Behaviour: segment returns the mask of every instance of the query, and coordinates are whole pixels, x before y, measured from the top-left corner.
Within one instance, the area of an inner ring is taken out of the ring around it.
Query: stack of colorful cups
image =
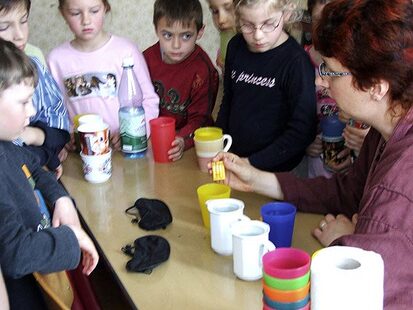
[[[310,264],[311,260],[309,254],[302,250],[295,248],[279,248],[269,252],[263,256],[263,305],[263,309],[268,310],[274,309],[281,310],[289,310],[310,309],[310,295],[309,291],[310,285]]]

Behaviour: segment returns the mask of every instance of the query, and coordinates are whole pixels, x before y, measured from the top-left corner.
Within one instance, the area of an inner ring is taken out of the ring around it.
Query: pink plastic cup
[[[168,152],[171,148],[171,145],[175,138],[175,119],[171,117],[158,117],[158,118],[150,120],[149,124],[150,124],[151,133],[152,149],[155,162],[164,163],[170,162]]]
[[[300,249],[294,248],[279,248],[267,253],[263,257],[263,269],[266,274],[276,278],[283,279],[291,279],[300,277],[304,275],[309,271],[311,259],[308,253]]]

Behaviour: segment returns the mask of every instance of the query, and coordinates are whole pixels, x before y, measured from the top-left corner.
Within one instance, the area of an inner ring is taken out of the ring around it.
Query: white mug
[[[198,163],[201,171],[208,172],[208,164],[218,153],[222,151],[227,152],[230,148],[232,144],[232,137],[227,134],[223,134],[222,128],[214,127],[201,127],[196,130],[194,138],[195,150],[197,155]]]
[[[109,152],[101,155],[86,155],[80,152],[81,160],[82,158],[84,176],[87,181],[93,183],[102,183],[107,181],[111,177],[112,171],[111,155],[112,151],[109,148]]]
[[[247,216],[243,215],[244,204],[241,200],[230,198],[225,198],[221,199],[214,199],[206,201],[206,205],[210,215],[211,243],[212,250],[221,255],[232,255],[232,243],[231,224],[237,221],[241,221],[250,220]]]
[[[275,249],[274,244],[269,239],[270,226],[262,221],[246,221],[234,223],[231,226],[233,245],[233,269],[236,276],[242,280],[251,281],[257,280],[263,277],[262,266],[262,258],[264,254]]]

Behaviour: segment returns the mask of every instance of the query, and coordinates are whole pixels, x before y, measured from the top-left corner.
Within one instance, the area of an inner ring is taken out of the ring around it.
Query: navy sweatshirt
[[[36,188],[42,193],[43,197],[53,205],[58,198],[67,195],[66,191],[58,184],[54,175],[42,169],[36,156],[26,149],[15,145],[10,142],[0,141],[0,262],[9,296],[11,309],[40,309],[44,306],[40,292],[32,275],[35,271],[46,273],[76,268],[80,260],[80,249],[76,237],[70,228],[66,226],[42,229],[43,218],[33,188],[34,184],[29,181],[22,168],[24,164],[30,172]]]
[[[24,146],[39,157],[41,166],[46,166],[52,171],[56,170],[60,163],[58,156],[60,152],[64,147],[66,143],[70,141],[70,135],[66,130],[50,127],[41,121],[37,121],[30,124],[30,126],[42,129],[45,135],[45,140],[42,146],[38,146],[26,145]]]
[[[316,132],[316,116],[315,77],[314,69],[306,53],[293,38],[289,37],[287,41],[275,48],[263,53],[256,53],[250,52],[242,35],[238,34],[229,43],[226,57],[224,83],[224,95],[216,123],[226,133],[232,135],[233,143],[230,151],[242,157],[247,157],[252,165],[260,169],[268,171],[288,171],[294,168],[301,160],[308,145],[314,140]]]

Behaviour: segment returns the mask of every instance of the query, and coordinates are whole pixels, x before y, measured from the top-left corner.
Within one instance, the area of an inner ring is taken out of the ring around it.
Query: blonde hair
[[[288,13],[289,17],[286,21],[288,23],[293,23],[301,21],[303,14],[303,9],[298,7],[297,2],[299,1],[289,0],[234,0],[234,4],[236,19],[238,24],[239,18],[239,9],[242,7],[252,7],[258,5],[267,5],[271,8],[281,11],[285,13]]]

